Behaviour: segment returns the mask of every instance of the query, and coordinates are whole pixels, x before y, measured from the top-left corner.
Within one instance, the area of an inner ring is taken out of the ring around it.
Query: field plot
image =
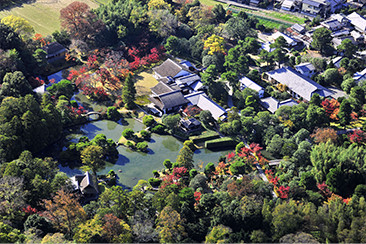
[[[2,18],[11,15],[21,17],[29,21],[34,28],[36,33],[39,33],[43,35],[49,35],[56,30],[60,30],[60,22],[59,18],[60,14],[60,9],[64,8],[75,0],[38,0],[34,3],[28,4],[24,4],[18,7],[14,7],[9,9],[0,11],[0,18]],[[84,2],[88,4],[91,8],[95,8],[99,6],[97,2],[90,0],[79,0],[80,2]],[[106,0],[99,0],[102,1],[108,1]]]

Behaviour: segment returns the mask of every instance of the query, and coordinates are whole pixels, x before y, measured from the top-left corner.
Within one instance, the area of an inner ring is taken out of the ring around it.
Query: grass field
[[[270,12],[272,13],[264,13],[268,16],[274,17],[280,19],[291,22],[301,24],[305,23],[306,18],[301,18],[293,15],[282,13],[274,12]]]
[[[150,71],[146,72],[142,72],[138,74],[135,76],[136,82],[135,84],[136,88],[137,96],[143,96],[148,95],[152,92],[150,92],[150,88],[154,87],[159,82],[153,77],[152,72],[153,71]]]
[[[218,5],[216,4],[221,4],[225,6],[227,5],[227,4],[213,0],[200,0],[200,3],[204,5],[211,6]]]
[[[38,0],[34,3],[28,4],[24,4],[18,7],[13,7],[8,10],[4,10],[0,11],[0,18],[2,18],[11,15],[18,16],[28,20],[35,30],[35,32],[44,35],[49,35],[55,31],[60,29],[60,22],[59,18],[60,14],[60,10],[65,7],[71,3],[75,0]],[[95,8],[99,6],[99,4],[92,0],[79,0],[80,2],[84,2],[88,4],[91,8]],[[103,2],[109,1],[107,0],[97,0]]]

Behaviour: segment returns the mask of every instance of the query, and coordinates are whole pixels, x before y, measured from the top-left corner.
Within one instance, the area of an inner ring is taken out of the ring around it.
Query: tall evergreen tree
[[[122,98],[126,108],[129,109],[133,108],[135,104],[134,102],[135,100],[136,90],[134,82],[130,74],[126,77],[122,93]]]

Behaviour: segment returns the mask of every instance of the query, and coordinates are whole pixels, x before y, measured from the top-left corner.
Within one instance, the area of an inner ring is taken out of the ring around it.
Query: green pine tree
[[[136,91],[134,82],[131,75],[129,74],[126,78],[122,93],[122,98],[126,108],[128,109],[132,109],[134,107],[135,103],[134,104],[135,99]]]

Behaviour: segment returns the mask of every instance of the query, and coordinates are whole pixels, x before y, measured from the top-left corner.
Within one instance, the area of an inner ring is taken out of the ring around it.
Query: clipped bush
[[[152,115],[148,115],[144,117],[143,118],[143,124],[148,127],[152,126],[155,122],[154,117]]]
[[[158,171],[157,170],[153,170],[152,172],[154,176],[154,177],[158,178],[160,175]]]
[[[165,127],[163,125],[159,124],[155,126],[151,129],[151,132],[158,134],[165,134]]]
[[[151,133],[150,132],[145,130],[141,130],[140,133],[140,134],[143,138],[145,140],[150,140],[151,136]]]
[[[161,179],[154,178],[150,178],[148,181],[151,186],[155,188],[159,187],[162,181]]]
[[[134,143],[133,142],[128,140],[125,144],[126,146],[130,148],[134,148]]]
[[[142,151],[146,151],[148,147],[148,146],[147,142],[138,142],[136,146],[137,150]]]
[[[127,139],[132,139],[134,135],[134,131],[132,129],[128,128],[124,130],[123,129],[122,136],[123,136]]]
[[[106,112],[107,118],[108,120],[112,120],[117,121],[121,118],[121,114],[118,111],[116,107],[112,106],[111,106],[107,108],[107,114]]]

